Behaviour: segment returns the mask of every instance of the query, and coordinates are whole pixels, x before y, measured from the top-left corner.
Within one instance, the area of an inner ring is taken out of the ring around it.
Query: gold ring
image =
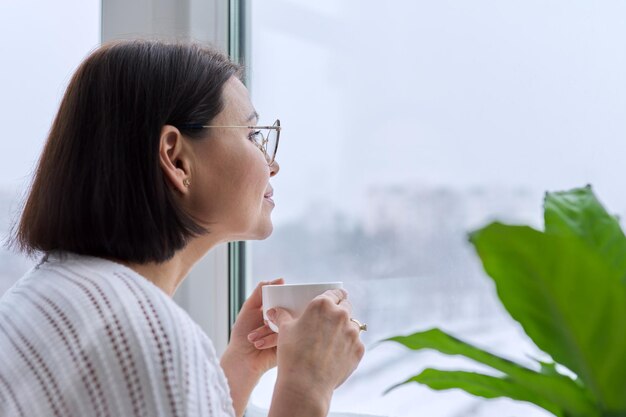
[[[363,324],[357,320],[353,318],[350,318],[350,322],[351,321],[357,324],[359,328],[359,332],[366,331],[367,331],[367,324]]]

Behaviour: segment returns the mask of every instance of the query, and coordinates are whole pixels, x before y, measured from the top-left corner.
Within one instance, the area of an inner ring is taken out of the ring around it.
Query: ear
[[[188,149],[185,145],[183,136],[176,127],[170,125],[166,125],[161,129],[159,152],[160,165],[165,177],[175,190],[186,196],[189,192],[189,186],[191,182],[191,156]]]

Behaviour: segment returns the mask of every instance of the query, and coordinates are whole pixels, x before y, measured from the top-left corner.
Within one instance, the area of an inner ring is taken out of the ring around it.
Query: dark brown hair
[[[182,210],[160,167],[158,153],[161,128],[167,124],[179,127],[186,138],[199,139],[205,132],[181,127],[208,124],[223,109],[222,90],[225,83],[232,76],[241,76],[241,69],[220,52],[208,47],[193,43],[170,43],[159,41],[136,40],[107,43],[92,53],[77,70],[70,82],[52,126],[18,225],[12,243],[26,253],[65,251],[138,263],[166,261],[187,244],[188,238],[208,232]]]

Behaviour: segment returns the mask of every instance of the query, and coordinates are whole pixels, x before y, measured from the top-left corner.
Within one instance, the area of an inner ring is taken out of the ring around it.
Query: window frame
[[[230,242],[228,248],[229,270],[229,333],[246,298],[251,279],[250,268],[250,246],[246,241]],[[249,62],[249,13],[249,0],[229,0],[229,33],[228,40],[230,58],[241,65]],[[244,84],[249,88],[249,80],[244,72]]]

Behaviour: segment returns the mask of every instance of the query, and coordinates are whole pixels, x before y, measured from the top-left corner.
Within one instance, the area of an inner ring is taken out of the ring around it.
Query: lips
[[[264,196],[264,201],[268,203],[273,207],[275,203],[274,202],[272,198],[273,194],[273,190],[271,187],[266,193]]]

